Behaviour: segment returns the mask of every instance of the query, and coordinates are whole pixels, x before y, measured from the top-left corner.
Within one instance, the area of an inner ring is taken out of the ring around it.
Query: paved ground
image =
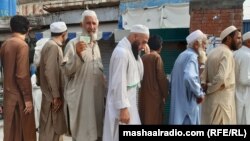
[[[3,120],[0,120],[0,141],[3,141]],[[64,136],[63,141],[72,141],[72,138],[67,136]],[[36,135],[39,136],[39,134]]]

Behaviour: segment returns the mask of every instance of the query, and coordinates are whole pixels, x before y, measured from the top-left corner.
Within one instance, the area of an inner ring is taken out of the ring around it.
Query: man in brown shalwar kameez
[[[162,47],[162,39],[158,36],[153,36],[149,38],[148,44],[150,48],[150,53],[143,56],[142,55],[142,59],[144,66],[144,74],[142,82],[139,97],[139,112],[142,124],[163,124],[163,117],[164,105],[168,92],[168,81],[164,72],[164,69],[162,60],[160,54],[159,54]]]
[[[4,131],[4,141],[36,141],[36,131],[35,126],[34,113],[32,101],[32,93],[30,76],[29,69],[29,48],[25,41],[25,37],[28,32],[29,28],[29,21],[25,17],[21,16],[13,16],[10,21],[10,25],[12,33],[12,37],[6,40],[3,44],[0,51],[1,61],[3,65],[4,69]]]
[[[52,37],[44,46],[41,53],[40,68],[40,84],[42,92],[42,101],[40,117],[40,128],[39,141],[59,141],[60,137],[67,131],[66,124],[63,108],[63,104],[64,100],[63,93],[64,86],[63,81],[63,74],[61,70],[61,66],[63,58],[63,54],[62,47],[67,38],[67,25],[63,22],[55,22],[50,25],[51,36]]]

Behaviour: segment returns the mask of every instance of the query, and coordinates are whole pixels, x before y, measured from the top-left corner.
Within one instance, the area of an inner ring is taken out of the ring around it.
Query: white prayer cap
[[[95,11],[91,10],[85,10],[82,14],[82,22],[86,16],[88,16],[95,17],[97,20],[97,16]]]
[[[250,39],[250,31],[248,32],[246,32],[243,36],[243,41],[245,41],[249,39]]]
[[[238,29],[236,27],[232,25],[233,26],[230,26],[223,30],[220,35],[220,39],[222,40],[231,33],[236,30]]]
[[[67,27],[65,23],[66,22],[55,22],[51,24],[50,27],[50,31],[53,33],[62,33],[66,31],[67,31]]]
[[[143,25],[137,24],[138,25],[133,25],[131,28],[130,32],[133,33],[140,33],[145,34],[149,36],[149,28]]]
[[[195,30],[197,31],[194,31],[187,36],[186,39],[186,40],[188,44],[193,43],[193,42],[198,40],[201,39],[206,39],[207,38],[205,34],[200,30]]]

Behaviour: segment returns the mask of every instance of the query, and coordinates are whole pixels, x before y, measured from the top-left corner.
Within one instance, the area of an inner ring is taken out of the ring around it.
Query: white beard
[[[96,30],[96,32],[92,34],[90,34],[84,30],[82,31],[82,35],[90,36],[91,40],[92,41],[96,41],[98,36],[98,30]]]
[[[198,56],[199,54],[198,59],[199,63],[204,64],[205,64],[205,63],[207,59],[206,52],[201,48],[203,47],[199,47],[198,50]]]
[[[98,36],[98,32],[96,31],[95,33],[91,35],[91,39],[92,41],[96,41]]]

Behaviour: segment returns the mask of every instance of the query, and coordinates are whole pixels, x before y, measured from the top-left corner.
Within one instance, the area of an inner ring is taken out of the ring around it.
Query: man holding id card
[[[65,52],[63,68],[64,68],[66,76],[65,99],[68,105],[69,109],[69,113],[70,127],[72,135],[73,140],[78,141],[95,141],[101,139],[103,126],[104,102],[105,83],[104,80],[103,67],[99,47],[97,43],[97,37],[99,21],[95,12],[91,10],[85,10],[82,15],[82,20],[81,24],[82,32],[81,36],[73,39],[66,45]]]

